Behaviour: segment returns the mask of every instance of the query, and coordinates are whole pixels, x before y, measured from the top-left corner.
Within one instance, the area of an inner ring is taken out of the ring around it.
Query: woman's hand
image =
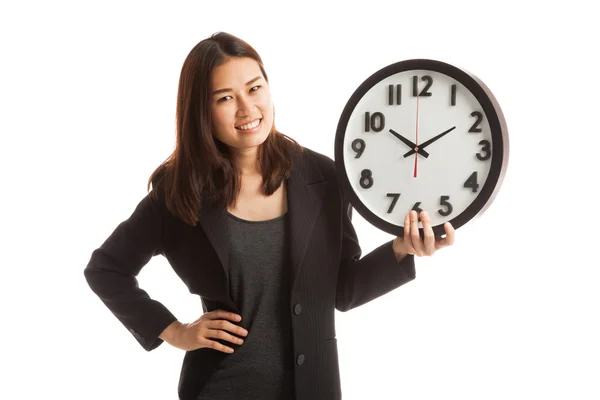
[[[397,237],[393,242],[393,249],[396,256],[399,261],[409,254],[419,256],[430,256],[441,248],[449,246],[454,243],[454,229],[450,223],[446,222],[444,226],[446,234],[446,238],[435,238],[428,214],[424,211],[421,212],[421,220],[423,227],[424,236],[422,239],[419,234],[417,211],[411,210],[406,216],[404,222],[404,237]]]
[[[169,344],[186,351],[190,351],[202,348],[211,348],[215,350],[227,353],[233,353],[233,349],[218,342],[211,339],[221,339],[239,345],[243,344],[244,340],[232,334],[245,337],[248,333],[245,329],[229,321],[240,322],[242,317],[234,313],[221,310],[204,313],[199,319],[191,323],[183,323],[178,326]]]

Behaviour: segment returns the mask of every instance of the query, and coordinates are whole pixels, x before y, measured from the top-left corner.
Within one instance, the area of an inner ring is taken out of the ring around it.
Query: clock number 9
[[[369,112],[365,112],[365,117],[364,126],[365,132],[370,132],[370,130],[377,132],[379,132],[383,130],[385,126],[385,116],[380,112],[375,112],[371,116]]]
[[[358,154],[354,157],[359,159],[362,155],[366,147],[365,141],[361,139],[356,139],[351,143],[352,150],[353,150]]]
[[[374,182],[372,176],[372,171],[369,169],[365,169],[361,171],[360,185],[362,188],[367,189],[372,187]]]
[[[487,140],[481,140],[478,145],[483,145],[482,150],[484,153],[484,155],[479,154],[481,153],[476,153],[476,157],[481,161],[485,161],[491,157],[491,143]]]

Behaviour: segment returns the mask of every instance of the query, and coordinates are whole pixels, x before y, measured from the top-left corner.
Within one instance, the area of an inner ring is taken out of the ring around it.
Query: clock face
[[[403,234],[403,219],[411,209],[427,211],[437,236],[444,234],[443,223],[449,220],[456,229],[482,211],[493,199],[492,195],[498,190],[506,165],[508,139],[502,114],[490,91],[480,81],[458,68],[434,60],[407,60],[382,69],[365,81],[352,96],[341,117],[336,137],[336,164],[341,183],[352,204],[364,218],[384,230],[397,235]]]

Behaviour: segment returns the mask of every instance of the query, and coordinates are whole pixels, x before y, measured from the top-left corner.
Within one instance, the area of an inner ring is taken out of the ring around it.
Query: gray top
[[[277,218],[265,221],[249,221],[241,219],[229,213],[230,254],[229,277],[231,297],[240,310],[249,332],[242,345],[232,354],[228,355],[208,381],[197,400],[237,400],[241,399],[286,400],[294,399],[292,343],[291,322],[289,310],[289,266],[288,222],[287,213]]]

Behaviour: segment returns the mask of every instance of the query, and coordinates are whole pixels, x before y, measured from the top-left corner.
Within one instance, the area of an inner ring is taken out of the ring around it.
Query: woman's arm
[[[164,210],[148,193],[139,203],[129,218],[120,223],[100,247],[94,250],[84,272],[86,280],[92,290],[145,349],[149,352],[164,342],[159,336],[165,329],[177,319],[163,304],[150,298],[146,291],[139,287],[136,277],[144,266],[156,255],[163,253],[162,240]]]
[[[393,240],[385,243],[361,258],[362,253],[355,230],[351,221],[351,207],[348,201],[344,200],[343,207],[342,224],[343,232],[341,258],[341,264],[339,269],[336,296],[336,308],[341,311],[346,311],[366,303],[389,292],[414,279],[416,274],[414,260],[414,256],[410,254],[395,254],[393,247]]]

